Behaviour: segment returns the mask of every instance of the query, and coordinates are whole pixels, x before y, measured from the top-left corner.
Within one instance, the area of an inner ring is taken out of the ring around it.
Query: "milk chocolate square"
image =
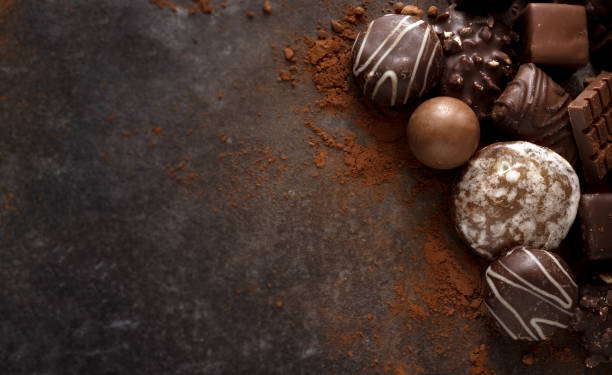
[[[589,63],[589,44],[587,28],[587,19],[585,6],[549,3],[530,3],[521,14],[518,25],[521,33],[522,46],[521,57],[521,62],[532,62],[541,66],[546,66],[572,68],[579,68]]]

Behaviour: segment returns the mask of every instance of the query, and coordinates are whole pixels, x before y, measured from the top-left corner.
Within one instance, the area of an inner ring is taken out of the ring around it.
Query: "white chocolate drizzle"
[[[365,77],[365,82],[363,86],[363,91],[365,95],[372,78],[376,76],[377,70],[390,53],[394,50],[408,32],[421,25],[425,25],[421,42],[418,53],[411,70],[409,83],[404,96],[402,104],[406,104],[410,96],[411,91],[417,71],[420,67],[421,61],[424,57],[430,33],[434,35],[430,27],[423,21],[411,16],[405,16],[397,24],[385,37],[369,58],[362,62],[362,57],[364,49],[375,26],[377,20],[370,22],[362,40],[356,55],[352,70],[353,74],[357,76],[369,69]],[[397,73],[392,70],[387,70],[375,81],[371,96],[373,101],[383,84],[388,80],[391,85],[391,93],[390,106],[394,106],[398,100],[399,79]],[[430,70],[437,52],[441,51],[441,47],[438,38],[434,36],[436,40],[429,56],[422,87],[418,95],[422,96],[425,91]],[[361,34],[357,38],[358,41],[362,36]],[[406,79],[402,75],[401,79]]]

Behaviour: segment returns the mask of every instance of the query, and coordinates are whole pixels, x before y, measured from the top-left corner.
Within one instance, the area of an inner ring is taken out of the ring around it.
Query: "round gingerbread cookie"
[[[516,246],[527,246],[544,250],[552,250],[558,247],[567,234],[576,216],[580,195],[579,180],[571,165],[562,157],[550,149],[527,142],[518,141],[496,143],[482,149],[469,162],[453,192],[452,215],[457,232],[470,247],[480,255],[489,259],[496,258],[506,251]]]

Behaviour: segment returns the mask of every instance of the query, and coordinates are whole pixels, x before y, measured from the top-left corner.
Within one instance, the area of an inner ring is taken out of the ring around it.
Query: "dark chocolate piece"
[[[457,9],[462,10],[468,11],[474,13],[497,13],[502,12],[509,8],[513,0],[456,0],[457,5]]]
[[[522,41],[521,56],[521,62],[532,62],[539,65],[569,68],[579,68],[589,63],[589,48],[586,12],[584,7],[579,5],[536,3],[530,3],[521,13],[518,23]]]
[[[518,36],[502,23],[498,21],[492,16],[480,16],[457,10],[455,3],[437,17],[433,25],[435,31],[441,41],[445,56],[446,67],[440,83],[441,94],[458,98],[470,105],[480,119],[486,118],[490,113],[493,102],[501,93],[509,79],[513,76],[515,71],[512,60],[515,55],[511,45]]]
[[[601,363],[612,362],[612,285],[587,285],[582,287],[580,291],[579,308],[576,308],[576,313],[571,325],[573,329],[581,333],[581,343],[587,355],[585,365],[590,368],[595,367]]]
[[[590,260],[607,259],[612,260],[612,194],[582,194],[579,207],[579,214],[586,255]]]
[[[569,163],[558,154],[549,149],[524,141],[495,143],[480,150],[469,162],[453,192],[452,215],[456,230],[465,242],[469,246],[480,255],[489,259],[494,259],[511,248],[523,245],[546,250],[555,250],[567,234],[576,216],[580,197],[580,190],[578,177]]]
[[[449,169],[457,167],[467,162],[477,149],[480,137],[480,128],[478,119],[472,109],[466,104],[460,100],[452,97],[436,97],[426,101],[418,106],[411,116],[407,129],[408,143],[415,157],[424,164],[432,168],[441,169]]]
[[[550,148],[561,155],[574,166],[578,160],[578,155],[573,137],[567,109],[571,99],[564,89],[557,84],[547,75],[533,64],[529,63],[521,65],[515,78],[508,85],[502,94],[495,102],[492,112],[492,120],[496,127],[515,139],[527,141]]]
[[[366,96],[382,106],[390,107],[404,105],[420,97],[436,85],[442,72],[442,60],[443,56],[440,43],[433,30],[428,24],[416,17],[388,14],[372,21],[365,32],[359,34],[356,39],[351,52],[352,64],[352,70],[356,83]]]
[[[594,183],[602,179],[612,167],[612,73],[602,72],[576,99],[569,104],[568,108],[574,136],[582,163],[584,174],[587,182]]]
[[[513,339],[535,341],[544,340],[550,337],[561,328],[567,328],[572,320],[578,295],[578,288],[566,263],[558,255],[542,250],[534,250],[523,247],[519,247],[512,250],[489,266],[485,272],[484,295],[486,308],[494,319],[501,331]]]

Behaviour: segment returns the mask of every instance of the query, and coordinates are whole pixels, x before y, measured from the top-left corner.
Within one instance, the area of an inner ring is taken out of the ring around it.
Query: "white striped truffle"
[[[480,255],[488,259],[494,259],[502,253],[514,247],[523,245],[545,250],[555,250],[566,236],[576,216],[580,195],[579,179],[571,166],[563,157],[549,149],[528,142],[518,141],[496,143],[482,149],[469,162],[453,192],[452,217],[458,233],[467,244]]]
[[[443,55],[440,42],[432,28],[425,22],[415,17],[390,14],[371,21],[365,32],[359,33],[355,41],[351,52],[352,64],[352,71],[356,82],[363,92],[365,96],[382,106],[391,107],[405,105],[420,97],[435,86],[442,74],[442,59]]]
[[[547,339],[560,329],[567,328],[574,314],[578,293],[578,288],[566,263],[558,255],[542,250],[532,250],[525,247],[519,247],[510,251],[505,255],[491,264],[486,270],[484,290],[486,308],[502,332],[515,340],[539,341]]]

